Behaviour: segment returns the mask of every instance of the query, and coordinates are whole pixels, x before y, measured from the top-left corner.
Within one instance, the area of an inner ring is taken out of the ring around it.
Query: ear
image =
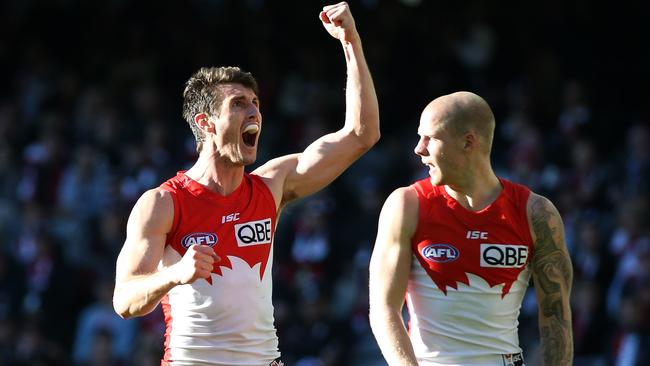
[[[211,133],[215,133],[215,126],[208,115],[204,113],[199,113],[195,115],[194,120],[196,124],[202,131]]]
[[[463,145],[463,150],[468,151],[473,149],[476,148],[477,144],[477,138],[476,134],[472,131],[469,131],[464,134]]]

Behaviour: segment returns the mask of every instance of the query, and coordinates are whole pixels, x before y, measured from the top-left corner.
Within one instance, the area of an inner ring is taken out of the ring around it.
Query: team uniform
[[[501,179],[503,190],[494,202],[484,209],[476,212],[466,209],[447,193],[444,186],[433,186],[429,178],[413,183],[419,202],[419,214],[417,228],[411,240],[411,247],[414,255],[407,287],[406,301],[410,316],[409,334],[419,365],[470,365],[474,366],[523,365],[523,357],[519,346],[517,328],[520,308],[531,274],[530,263],[533,253],[533,244],[526,212],[529,190],[523,186]]]
[[[213,247],[221,261],[215,263],[210,279],[199,279],[193,283],[174,287],[161,301],[166,322],[165,350],[161,365],[228,365],[267,366],[280,356],[273,315],[271,270],[273,253],[272,247],[275,228],[277,211],[274,199],[266,184],[256,175],[245,174],[241,184],[231,195],[223,196],[210,190],[180,172],[175,176],[162,184],[161,188],[171,193],[174,205],[174,217],[171,232],[167,235],[165,251],[161,266],[168,266],[178,261],[192,244],[208,245]]]

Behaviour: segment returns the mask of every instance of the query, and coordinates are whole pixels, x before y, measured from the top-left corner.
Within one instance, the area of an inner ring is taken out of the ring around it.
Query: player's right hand
[[[213,268],[214,263],[219,261],[220,259],[215,253],[213,248],[209,246],[194,244],[189,247],[179,262],[172,267],[175,275],[179,284],[188,284],[193,282],[200,278],[209,278]]]

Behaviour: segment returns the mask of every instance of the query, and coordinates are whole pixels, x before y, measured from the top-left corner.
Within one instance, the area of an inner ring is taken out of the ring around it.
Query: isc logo
[[[192,233],[187,235],[183,237],[182,242],[183,247],[188,248],[192,245],[196,244],[201,245],[207,245],[211,247],[217,243],[217,236],[215,233],[207,232],[201,232],[197,233]]]
[[[235,235],[239,247],[244,247],[254,245],[267,244],[271,243],[272,233],[271,218],[261,220],[248,222],[234,225]]]
[[[222,225],[224,223],[238,221],[240,213],[233,213],[226,215],[222,216],[222,222],[221,220]]]
[[[488,233],[487,232],[475,231],[467,231],[466,238],[469,239],[478,239],[487,240]]]
[[[488,244],[487,244],[480,244],[481,257],[480,260],[480,266],[483,267],[510,268],[520,268],[525,264],[528,257],[528,247],[521,245]]]
[[[449,244],[430,244],[421,249],[422,256],[427,260],[439,263],[444,263],[456,260],[459,256],[459,252],[457,248]]]

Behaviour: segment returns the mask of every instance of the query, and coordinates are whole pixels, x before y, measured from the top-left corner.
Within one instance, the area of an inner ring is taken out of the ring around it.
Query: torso
[[[520,306],[530,278],[529,264],[533,253],[533,245],[526,213],[526,206],[530,191],[522,186],[501,179],[503,190],[493,203],[479,211],[471,211],[463,207],[446,193],[443,186],[432,186],[428,178],[411,185],[417,192],[419,204],[418,225],[411,241],[413,258],[407,291],[407,304],[410,313],[409,334],[419,362],[423,365],[447,364],[480,365],[503,365],[503,355],[519,353],[517,328]]]
[[[279,356],[277,337],[273,322],[271,267],[273,254],[272,246],[277,217],[277,206],[271,193],[259,176],[246,174],[240,186],[230,195],[222,196],[208,189],[179,172],[177,176],[164,183],[161,188],[170,192],[174,203],[174,220],[171,231],[167,237],[164,255],[159,267],[167,267],[179,261],[191,244],[211,245],[220,259],[209,279],[200,279],[191,284],[175,286],[162,301],[166,324],[165,353],[162,363],[171,362],[176,365],[267,365]]]

